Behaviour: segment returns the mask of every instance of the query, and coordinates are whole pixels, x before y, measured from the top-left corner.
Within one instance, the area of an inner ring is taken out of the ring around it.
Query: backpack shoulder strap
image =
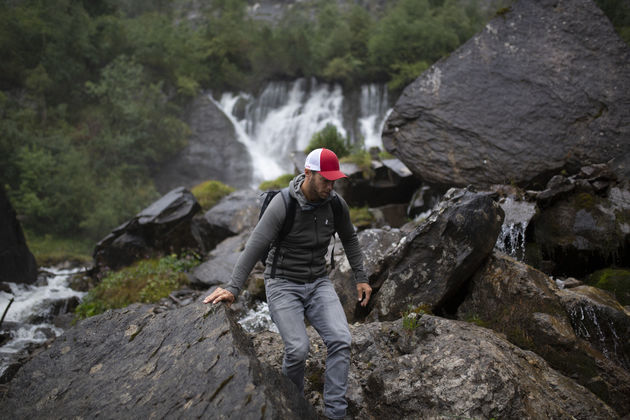
[[[275,278],[277,261],[279,253],[279,246],[282,241],[291,230],[295,218],[296,206],[296,200],[289,193],[288,187],[286,187],[281,190],[281,194],[285,205],[286,214],[280,231],[274,243],[276,248],[274,255],[271,271],[271,278]]]

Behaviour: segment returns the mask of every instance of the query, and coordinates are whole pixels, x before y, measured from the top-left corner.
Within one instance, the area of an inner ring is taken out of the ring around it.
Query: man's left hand
[[[359,304],[363,307],[367,306],[368,302],[369,302],[372,291],[372,289],[368,283],[357,283],[358,298]]]

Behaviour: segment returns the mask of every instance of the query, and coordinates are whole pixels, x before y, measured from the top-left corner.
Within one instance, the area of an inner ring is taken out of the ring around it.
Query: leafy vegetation
[[[457,0],[396,0],[370,12],[354,3],[325,0],[298,3],[276,22],[254,20],[247,14],[247,0],[217,0],[195,3],[195,18],[190,18],[190,2],[179,0],[142,1],[102,0],[29,0],[0,2],[0,179],[25,227],[36,235],[97,239],[158,197],[151,177],[171,155],[184,146],[190,130],[182,120],[183,107],[200,91],[254,90],[267,80],[313,77],[352,88],[367,82],[388,83],[391,89],[399,90],[435,61],[446,55],[480,29],[496,10],[509,5],[510,0],[492,0],[481,8],[475,1],[463,3]],[[623,0],[597,0],[626,42],[630,36],[630,12]],[[347,141],[329,130],[321,135],[338,142],[328,145],[341,157]]]
[[[196,198],[204,211],[206,211],[216,204],[224,197],[235,191],[232,187],[226,185],[219,181],[213,180],[208,180],[192,188],[191,192]]]
[[[329,123],[321,130],[313,135],[307,147],[304,151],[307,154],[316,149],[321,148],[326,148],[333,151],[340,159],[350,153],[350,140],[342,136],[337,129],[335,125]]]
[[[95,287],[90,290],[80,305],[76,308],[75,313],[78,318],[85,318],[99,314],[107,310],[121,308],[137,302],[148,303],[156,302],[188,283],[185,273],[199,264],[199,258],[194,255],[179,256],[171,255],[158,259],[143,260],[129,267],[124,268],[119,271],[110,273]]]
[[[273,190],[273,189],[277,190],[288,186],[290,181],[296,176],[292,174],[284,174],[273,180],[265,181],[260,184],[258,188],[262,191]]]
[[[370,212],[368,207],[367,206],[363,207],[352,207],[349,209],[350,213],[350,217],[353,224],[359,229],[363,229],[371,227],[373,222],[375,221],[374,215]]]

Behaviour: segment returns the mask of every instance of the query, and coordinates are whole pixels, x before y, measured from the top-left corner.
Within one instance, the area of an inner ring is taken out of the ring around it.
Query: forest
[[[0,0],[0,180],[25,229],[29,241],[45,237],[70,238],[91,244],[158,197],[151,176],[167,158],[185,146],[190,130],[185,121],[184,108],[199,92],[255,91],[269,81],[313,77],[326,82],[341,84],[346,91],[365,83],[386,83],[394,96],[439,58],[446,56],[482,28],[486,21],[510,7],[507,0],[476,1],[458,0],[401,0],[381,3],[386,6],[371,9],[364,4],[324,0],[302,2],[275,21],[251,18],[251,3],[244,0],[215,0],[203,5],[183,0],[140,1],[104,0]],[[630,7],[621,0],[597,0],[625,42],[630,42]]]

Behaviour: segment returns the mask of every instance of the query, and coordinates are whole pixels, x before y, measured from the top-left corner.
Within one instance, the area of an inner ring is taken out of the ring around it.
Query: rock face
[[[154,178],[156,186],[161,193],[165,193],[176,187],[183,186],[190,188],[204,181],[212,179],[217,180],[236,188],[249,187],[252,181],[251,170],[251,159],[247,148],[237,140],[236,133],[232,124],[229,120],[208,97],[209,93],[201,93],[190,106],[188,123],[193,133],[188,141],[188,145],[171,160],[159,168],[156,168]]]
[[[592,271],[612,265],[627,266],[630,261],[630,189],[626,183],[612,182],[608,176],[602,176],[601,172],[606,175],[605,164],[598,167],[583,167],[579,175],[567,178],[561,175],[554,176],[549,182],[546,189],[535,196],[540,212],[532,219],[530,230],[528,263],[541,267],[540,260],[553,261],[549,274],[567,276],[582,276]],[[600,175],[594,175],[591,171],[600,170]]]
[[[474,418],[518,418],[539,419],[546,418],[609,419],[618,418],[617,414],[588,390],[550,368],[543,359],[531,352],[521,350],[487,329],[468,323],[424,315],[413,329],[404,329],[400,320],[391,322],[377,322],[361,325],[352,325],[352,362],[349,374],[349,387],[347,395],[351,418],[362,419],[387,418],[395,419],[420,418],[424,419],[457,417]],[[326,352],[325,347],[313,329],[309,327],[311,343],[311,357],[307,365],[305,390],[316,407],[322,403],[316,396],[320,391]],[[280,336],[269,331],[254,336],[258,359],[280,371],[283,347]]]
[[[572,174],[586,164],[611,162],[612,169],[625,178],[630,177],[630,82],[630,50],[615,32],[610,22],[592,0],[522,0],[486,25],[485,29],[445,59],[432,66],[403,92],[384,128],[383,143],[386,149],[397,156],[417,175],[429,182],[453,186],[486,186],[496,183],[527,185],[543,185],[551,175],[565,169]]]
[[[247,337],[224,305],[209,307],[197,302],[179,309],[157,313],[148,305],[134,305],[122,310],[108,312],[84,321],[54,342],[51,347],[22,368],[13,381],[2,403],[3,416],[10,418],[64,418],[69,416],[85,418],[200,418],[267,419],[290,418],[316,419],[315,411],[299,394],[294,385],[277,372],[264,368],[257,360]],[[171,327],[164,329],[165,321]]]
[[[154,254],[177,252],[183,249],[198,249],[202,247],[194,233],[192,222],[193,217],[201,208],[195,197],[185,188],[181,187],[171,191],[122,225],[115,229],[97,244],[94,253],[95,264],[99,267],[108,267],[112,269],[117,269]]]
[[[477,193],[464,189],[460,190],[452,189],[445,195],[444,200],[428,219],[402,240],[399,245],[384,262],[385,268],[381,269],[383,274],[371,281],[378,292],[373,303],[380,320],[389,320],[398,318],[410,306],[428,306],[432,311],[443,310],[449,299],[453,298],[491,252],[499,234],[504,216],[503,211],[490,195]]]
[[[2,184],[0,184],[0,282],[10,282],[31,284],[37,280],[37,267],[35,259],[27,246],[21,226],[16,217],[16,214],[7,197]]]
[[[565,305],[556,295],[558,287],[545,274],[502,254],[495,253],[475,275],[472,280],[469,295],[459,308],[458,318],[474,320],[506,336],[508,340],[523,349],[532,350],[545,359],[551,366],[581,383],[623,415],[630,412],[630,405],[624,395],[630,394],[630,373],[623,364],[617,364],[619,358],[625,359],[626,345],[619,342],[614,357],[606,357],[601,352],[601,343],[592,348],[590,343],[577,336],[574,327],[576,323],[588,325],[588,329],[582,325],[581,337],[595,331],[593,321],[601,320],[600,335],[590,340],[598,341],[604,338],[611,344],[615,338],[604,319],[613,319],[621,337],[627,337],[630,319],[618,303],[607,311],[603,309],[606,305],[599,303],[594,309],[585,298],[579,299],[574,292],[564,292]],[[593,318],[582,322],[580,312],[589,311],[588,306],[593,313]],[[571,320],[567,314],[577,311],[577,316]]]

